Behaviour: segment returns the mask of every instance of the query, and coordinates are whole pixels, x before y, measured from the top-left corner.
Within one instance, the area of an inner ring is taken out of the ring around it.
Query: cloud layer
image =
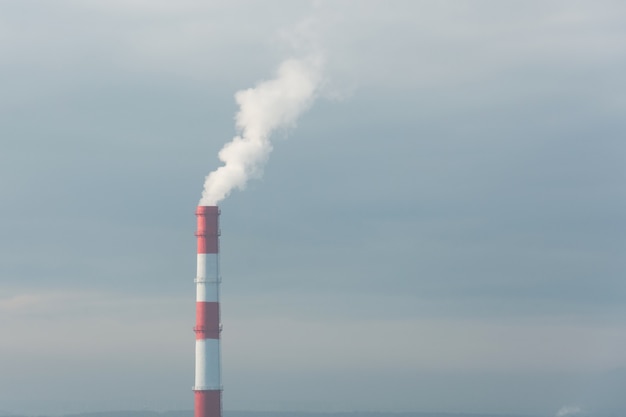
[[[222,202],[221,245],[223,288],[225,406],[229,409],[422,410],[553,414],[564,404],[579,404],[587,412],[603,409],[623,410],[626,323],[624,269],[625,100],[625,5],[618,1],[431,2],[399,1],[393,7],[374,1],[271,2],[271,6],[249,2],[75,1],[42,2],[25,0],[0,4],[0,63],[2,162],[0,166],[0,229],[0,328],[12,337],[0,339],[0,402],[4,410],[37,414],[128,408],[190,409],[193,378],[194,214],[199,185],[227,138],[233,137],[234,91],[253,85],[293,51],[282,35],[303,19],[325,51],[325,83],[343,93],[343,101],[319,100],[273,152],[263,178]]]

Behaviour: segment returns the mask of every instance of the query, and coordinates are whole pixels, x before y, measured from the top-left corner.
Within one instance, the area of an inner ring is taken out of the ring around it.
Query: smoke
[[[260,82],[256,87],[238,91],[235,95],[235,99],[239,106],[239,110],[235,117],[238,134],[220,150],[218,157],[225,164],[206,176],[200,205],[215,205],[226,197],[236,188],[243,189],[250,178],[261,176],[264,165],[272,149],[271,134],[277,129],[293,126],[300,115],[310,107],[317,95],[320,86],[322,59],[318,54],[301,59],[290,59],[283,62],[279,67],[275,78]]]
[[[578,414],[582,412],[582,408],[575,406],[564,406],[560,408],[556,414],[556,417],[563,417],[572,416],[576,414]]]

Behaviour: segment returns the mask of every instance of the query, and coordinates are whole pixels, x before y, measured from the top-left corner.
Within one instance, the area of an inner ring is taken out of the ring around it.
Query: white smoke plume
[[[250,178],[260,176],[264,165],[272,149],[271,135],[276,129],[293,126],[300,115],[310,107],[317,95],[321,80],[321,72],[322,60],[320,56],[311,56],[303,59],[290,59],[283,62],[279,67],[275,78],[260,82],[256,87],[238,91],[234,96],[240,108],[235,118],[238,134],[220,150],[218,157],[225,164],[206,176],[200,205],[215,205],[229,195],[234,188],[243,189]]]
[[[563,417],[572,416],[578,414],[582,412],[582,408],[575,406],[564,406],[560,408],[556,414],[556,417]]]

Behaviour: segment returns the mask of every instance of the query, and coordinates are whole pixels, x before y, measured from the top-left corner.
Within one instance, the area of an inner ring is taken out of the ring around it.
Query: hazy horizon
[[[454,413],[438,411],[406,412],[395,412],[361,411],[356,410],[339,412],[323,412],[275,411],[223,410],[224,417],[266,417],[270,415],[285,417],[327,417],[331,416],[338,417],[550,417],[555,414],[540,415],[534,414],[488,413]],[[145,410],[108,411],[75,413],[71,414],[59,415],[57,416],[78,417],[184,417],[193,416],[193,409],[183,410],[157,411],[144,409]],[[556,413],[557,417],[564,417],[572,415],[577,415],[580,417],[614,417],[614,414],[591,414],[577,411],[571,412],[561,410]],[[4,417],[24,417],[26,416],[5,414],[0,410],[0,415]],[[53,417],[49,414],[47,415],[39,415],[36,417]]]

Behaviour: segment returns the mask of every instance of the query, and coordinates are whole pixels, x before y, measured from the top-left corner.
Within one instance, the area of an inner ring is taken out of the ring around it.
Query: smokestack
[[[220,280],[218,258],[218,246],[219,227],[218,217],[220,213],[218,206],[198,206],[195,213],[197,217],[197,275],[195,280],[197,293],[196,302],[196,324],[194,331],[196,335],[195,378],[194,394],[195,398],[195,417],[221,417],[221,403],[220,348],[219,289]]]
[[[301,59],[291,59],[283,62],[278,69],[276,78],[259,83],[256,87],[236,92],[235,99],[241,108],[235,117],[239,134],[219,151],[219,158],[225,164],[206,176],[202,197],[196,210],[198,247],[196,284],[197,288],[196,339],[195,398],[195,417],[221,417],[220,336],[219,306],[218,225],[219,210],[217,204],[235,188],[243,189],[250,177],[259,176],[272,148],[270,140],[271,134],[277,129],[293,126],[300,114],[310,106],[317,95],[321,80],[322,57],[316,55]]]

